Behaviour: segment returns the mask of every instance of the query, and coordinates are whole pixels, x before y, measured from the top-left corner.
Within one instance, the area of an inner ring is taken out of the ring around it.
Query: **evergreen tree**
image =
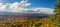
[[[60,18],[60,0],[57,0],[57,3],[55,4],[55,8],[54,12],[57,12],[57,14],[55,14],[55,18]]]
[[[60,13],[60,0],[57,0],[57,3],[55,4],[55,8],[54,12],[56,12]]]
[[[54,15],[55,20],[54,21],[53,23],[56,25],[60,25],[60,0],[57,0],[57,3],[55,4],[55,8],[54,12],[56,12],[58,13]]]

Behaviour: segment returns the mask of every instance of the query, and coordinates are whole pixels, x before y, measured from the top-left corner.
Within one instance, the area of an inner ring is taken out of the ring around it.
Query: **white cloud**
[[[3,11],[5,7],[6,6],[2,3],[0,3],[0,11]]]
[[[3,3],[0,3],[0,9],[1,11],[12,12],[19,12],[24,11],[24,7],[30,6],[30,3],[27,3],[27,1],[21,1],[20,3],[18,2],[12,3],[8,3],[4,5]]]
[[[48,14],[53,13],[54,9],[48,8],[40,8],[42,7],[30,9],[28,8],[23,8],[31,5],[31,3],[27,3],[27,1],[21,1],[20,3],[18,2],[12,3],[8,3],[6,4],[0,3],[0,11],[9,12],[23,12],[32,11],[37,12],[41,12],[50,13]]]
[[[29,6],[30,6],[31,3],[28,3],[24,5],[26,6],[24,7]]]
[[[47,8],[36,8],[35,11],[39,11],[48,13],[52,13],[54,10],[55,9]]]

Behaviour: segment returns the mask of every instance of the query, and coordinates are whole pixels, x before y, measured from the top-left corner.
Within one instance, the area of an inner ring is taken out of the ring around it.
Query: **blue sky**
[[[54,4],[56,3],[56,0],[31,0],[33,1],[30,0],[30,1],[32,4],[32,6],[37,7],[41,7],[50,8],[54,8]]]
[[[57,0],[28,0],[29,3],[32,3],[30,7],[28,8],[39,7],[50,8],[54,8],[54,4],[55,4]],[[7,3],[10,2],[8,3],[20,2],[22,0],[2,0],[3,3]]]

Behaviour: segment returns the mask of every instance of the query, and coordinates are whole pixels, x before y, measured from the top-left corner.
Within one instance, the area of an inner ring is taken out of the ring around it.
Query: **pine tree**
[[[60,0],[57,0],[57,3],[55,4],[55,8],[54,12],[56,12],[58,13],[54,15],[54,19],[55,18],[53,22],[56,26],[59,25],[60,25]]]
[[[55,4],[55,11],[53,12],[59,12],[60,8],[60,1],[56,1],[58,2]]]
[[[55,4],[55,8],[54,12],[57,12],[57,15],[56,13],[55,18],[60,18],[60,0],[57,0],[57,3]]]

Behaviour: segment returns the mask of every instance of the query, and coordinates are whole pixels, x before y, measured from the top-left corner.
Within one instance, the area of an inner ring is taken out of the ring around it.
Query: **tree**
[[[54,23],[55,25],[60,24],[60,0],[57,0],[57,3],[55,4],[55,8],[54,12],[59,12],[53,16],[55,17]]]

